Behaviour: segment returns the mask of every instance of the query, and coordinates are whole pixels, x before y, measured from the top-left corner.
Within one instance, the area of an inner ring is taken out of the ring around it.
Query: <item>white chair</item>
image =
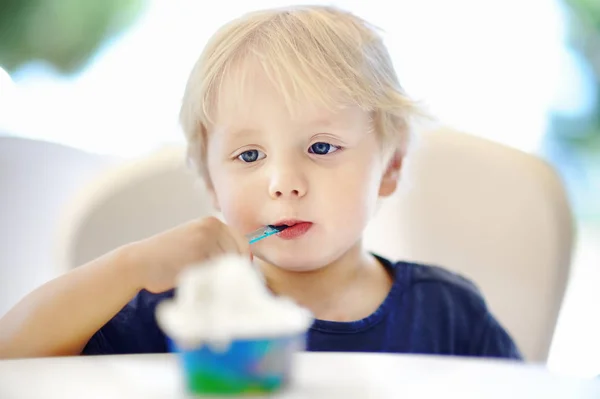
[[[60,238],[59,261],[60,273],[94,259],[101,255],[121,246],[153,235],[171,228],[190,220],[210,214],[212,207],[200,181],[186,165],[184,151],[181,147],[167,147],[146,157],[122,163],[116,167],[108,170],[80,192],[66,208],[59,234]]]
[[[567,280],[572,242],[572,227],[569,209],[562,187],[551,168],[535,157],[485,140],[451,131],[437,131],[424,134],[410,155],[398,194],[385,201],[367,231],[366,244],[369,249],[388,257],[442,265],[473,279],[483,292],[492,311],[510,332],[529,361],[545,361]],[[65,268],[72,268],[122,244],[148,236],[190,219],[212,213],[209,202],[196,177],[185,169],[183,149],[173,148],[130,165],[124,165],[101,179],[79,199],[79,205],[65,222],[67,234],[64,238]]]
[[[564,189],[552,168],[538,158],[487,140],[449,130],[439,130],[424,134],[416,144],[408,160],[399,191],[385,202],[367,230],[366,245],[374,251],[388,257],[444,266],[473,280],[482,291],[492,311],[514,338],[527,360],[541,362],[546,361],[568,278],[573,242],[573,222]]]
[[[0,136],[0,238],[0,316],[10,309],[19,299],[33,289],[56,275],[56,265],[52,263],[55,255],[53,244],[60,217],[60,211],[71,196],[80,189],[84,183],[116,161],[114,158],[89,153],[73,148],[53,143],[10,136]]]

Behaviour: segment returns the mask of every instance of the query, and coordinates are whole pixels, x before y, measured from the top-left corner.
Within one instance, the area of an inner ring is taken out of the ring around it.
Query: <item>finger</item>
[[[224,236],[223,229],[224,224],[220,220],[211,217],[203,220],[201,226],[201,233],[200,240],[202,244],[205,259],[210,259],[223,254],[232,252],[235,248],[234,243],[228,243],[226,239],[223,239]]]
[[[239,254],[244,255],[250,256],[250,247],[247,241],[247,239],[236,230],[227,225],[223,225],[224,233],[227,237],[229,241],[235,248],[235,252]]]
[[[219,244],[223,249],[223,253],[232,253],[239,254],[243,253],[240,247],[240,245],[232,231],[227,225],[221,224],[219,227],[217,237]]]
[[[241,234],[236,230],[231,228],[228,228],[230,236],[234,239],[239,253],[245,255],[251,256],[251,253],[250,246],[245,236]]]

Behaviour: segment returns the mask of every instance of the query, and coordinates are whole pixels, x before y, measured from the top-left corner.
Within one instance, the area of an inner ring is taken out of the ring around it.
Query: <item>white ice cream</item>
[[[160,303],[156,313],[158,323],[165,333],[181,346],[195,346],[205,343],[215,346],[227,346],[231,340],[238,339],[275,337],[302,333],[308,329],[313,320],[310,312],[284,297],[277,297],[270,293],[264,284],[261,276],[247,259],[233,255],[228,255],[212,261],[190,267],[181,273],[174,298]]]

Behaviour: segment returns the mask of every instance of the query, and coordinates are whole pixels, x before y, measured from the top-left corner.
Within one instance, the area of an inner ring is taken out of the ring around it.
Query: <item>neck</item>
[[[374,268],[381,269],[376,259],[364,250],[360,241],[339,258],[330,264],[315,270],[303,272],[290,271],[267,263],[260,260],[258,262],[267,280],[269,287],[275,294],[290,297],[301,305],[309,309],[318,317],[322,314],[328,314],[332,308],[336,308],[344,298],[346,293],[353,290],[365,275],[372,273]]]

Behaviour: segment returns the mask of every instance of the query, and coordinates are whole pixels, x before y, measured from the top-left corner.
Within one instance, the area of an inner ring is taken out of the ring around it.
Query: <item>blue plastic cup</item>
[[[297,352],[305,349],[306,341],[306,333],[294,335],[253,339],[245,339],[233,340],[228,347],[219,350],[210,345],[205,345],[191,349],[178,347],[174,341],[169,341],[170,350],[177,353],[184,374],[186,387],[189,393],[204,395],[257,395],[273,393],[283,388],[289,383],[292,370],[293,355]]]

